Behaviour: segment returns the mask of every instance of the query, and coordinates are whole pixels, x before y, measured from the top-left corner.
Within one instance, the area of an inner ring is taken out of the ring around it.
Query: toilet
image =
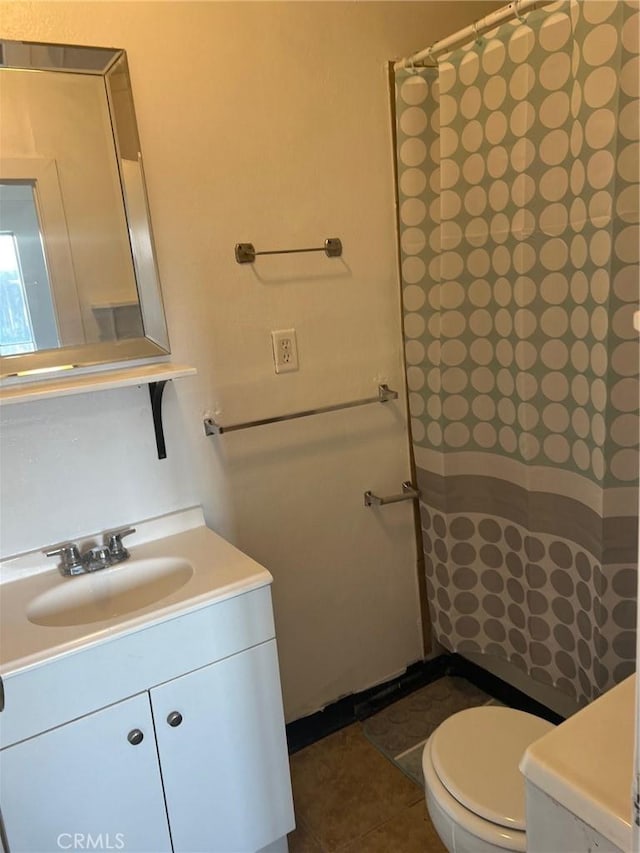
[[[489,705],[460,711],[442,723],[433,733],[425,745],[422,759],[427,807],[433,824],[449,853],[494,853],[526,850],[525,803],[524,779],[517,768],[526,748],[553,728],[552,724],[533,715],[506,707]]]

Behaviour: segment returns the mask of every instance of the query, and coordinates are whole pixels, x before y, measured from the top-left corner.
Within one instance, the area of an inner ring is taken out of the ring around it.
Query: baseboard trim
[[[459,655],[446,653],[435,658],[410,665],[401,675],[384,683],[337,700],[320,711],[290,723],[286,727],[289,754],[293,754],[303,748],[355,722],[364,720],[407,695],[446,675],[462,677],[506,705],[534,714],[557,724],[563,721],[562,717],[499,678]]]
[[[563,722],[565,718],[549,708],[482,667],[458,654],[450,654],[447,674],[462,677],[507,706],[530,713],[543,718],[556,725]]]
[[[292,722],[286,726],[286,730],[289,753],[292,754],[322,738],[355,722],[366,719],[394,702],[446,674],[446,666],[449,655],[442,655],[430,660],[417,662],[411,665],[400,675],[386,682],[342,698],[330,704],[322,710]]]

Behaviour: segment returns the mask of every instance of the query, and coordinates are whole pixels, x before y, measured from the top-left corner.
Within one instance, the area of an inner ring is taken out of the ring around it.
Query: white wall
[[[363,491],[397,492],[410,473],[404,402],[372,406],[210,438],[203,436],[202,415],[214,412],[224,424],[370,396],[381,379],[404,392],[394,209],[393,166],[386,61],[418,49],[481,16],[497,3],[461,2],[0,3],[4,37],[122,47],[128,52],[174,360],[195,365],[200,373],[167,388],[164,404],[168,460],[157,461],[145,387],[11,407],[2,414],[2,548],[5,555],[165,512],[192,503],[202,503],[210,525],[271,569],[287,717],[299,718],[332,700],[390,677],[421,656],[412,514],[408,503],[373,510],[363,508]],[[335,235],[344,242],[341,260],[314,254],[259,258],[254,266],[235,264],[233,244],[249,240],[259,249],[316,245]],[[300,372],[274,375],[269,330],[293,327],[297,329]]]

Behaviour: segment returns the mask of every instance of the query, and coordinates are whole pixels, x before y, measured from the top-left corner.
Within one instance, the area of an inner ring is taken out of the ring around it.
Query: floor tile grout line
[[[296,830],[301,829],[297,822],[299,821],[300,825],[304,826],[304,830],[308,836],[310,836],[318,850],[322,853],[328,853],[327,849],[323,845],[320,840],[315,834],[309,822],[304,819],[302,815],[295,813],[296,821]]]
[[[379,823],[373,826],[360,835],[341,845],[331,851],[323,849],[323,853],[339,853],[345,849],[375,832],[393,820],[396,820],[403,812],[416,806],[423,798],[422,794],[416,801],[410,803],[406,803],[395,812]]]

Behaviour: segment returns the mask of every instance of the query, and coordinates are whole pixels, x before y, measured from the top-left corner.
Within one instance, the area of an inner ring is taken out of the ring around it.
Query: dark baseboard
[[[290,723],[286,727],[288,749],[291,754],[355,722],[364,720],[418,689],[446,675],[464,678],[505,705],[537,715],[556,724],[562,722],[563,718],[494,675],[459,655],[446,653],[428,661],[421,661],[409,666],[403,674],[385,683],[339,699],[320,711]]]
[[[556,725],[564,721],[563,717],[496,676],[457,654],[447,655],[449,662],[446,674],[464,678],[497,700],[510,707],[533,714],[549,721]]]
[[[290,723],[286,727],[289,753],[292,754],[318,740],[352,723],[366,719],[394,702],[446,674],[446,662],[449,656],[443,655],[431,660],[417,662],[411,665],[399,676],[387,682],[337,700],[320,711]]]

